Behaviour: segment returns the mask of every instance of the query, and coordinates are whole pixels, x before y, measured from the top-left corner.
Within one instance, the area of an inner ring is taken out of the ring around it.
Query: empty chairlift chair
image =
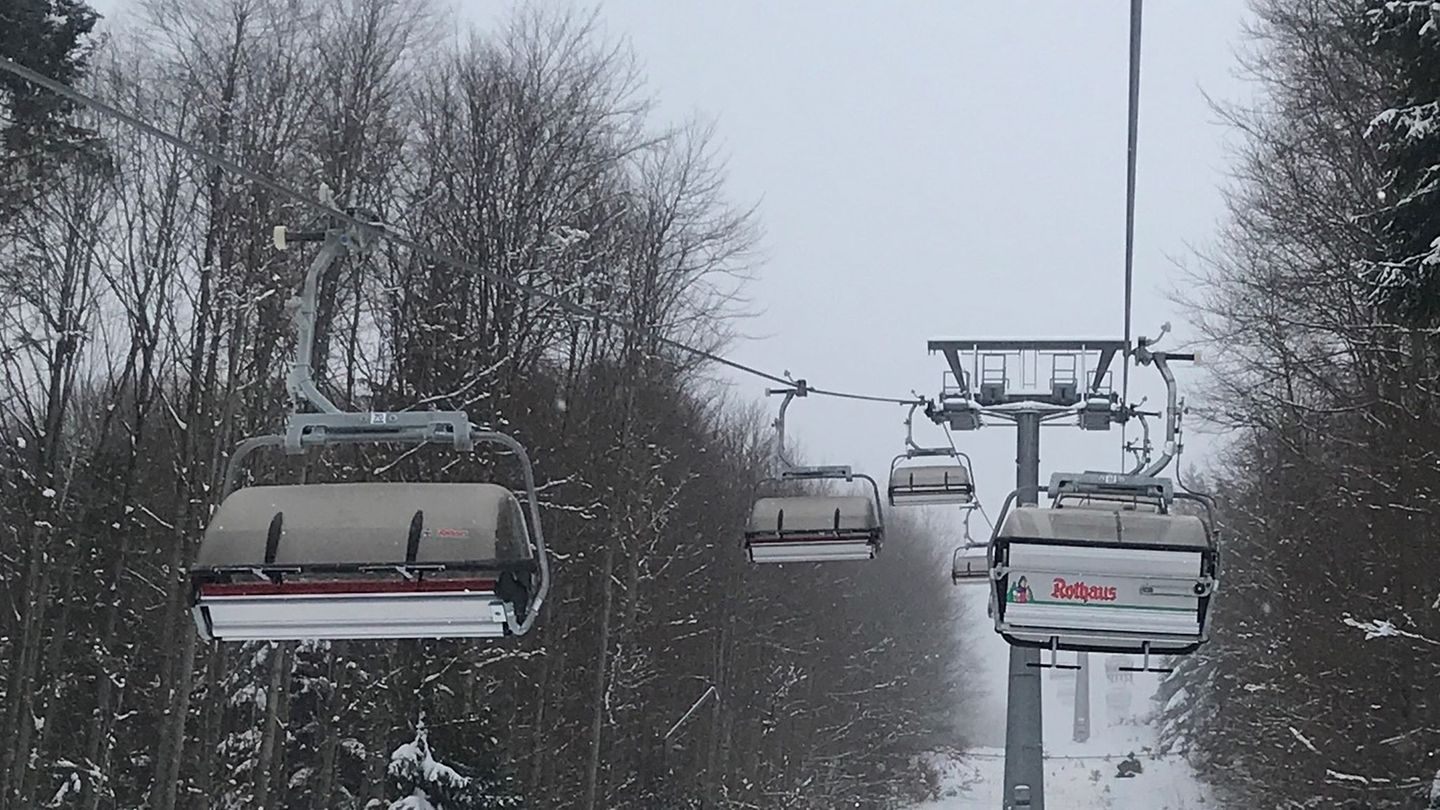
[[[1174,655],[1192,652],[1207,639],[1209,611],[1217,581],[1217,551],[1209,521],[1193,514],[1176,514],[1169,508],[1174,499],[1194,500],[1209,510],[1208,501],[1172,493],[1170,480],[1103,474],[1052,477],[1052,507],[1023,506],[1008,510],[1013,493],[993,538],[994,582],[991,602],[998,632],[1012,644],[1060,649],[1145,654],[1145,669],[1150,669],[1149,654]]]
[[[293,233],[277,227],[276,246],[284,250],[290,242],[323,242],[291,307],[298,339],[286,384],[293,405],[283,433],[246,438],[228,461],[220,503],[208,522],[190,576],[193,620],[203,638],[219,641],[519,636],[532,628],[549,589],[549,568],[532,465],[524,446],[507,434],[477,430],[463,411],[345,412],[316,388],[312,373],[319,280],[338,257],[365,248],[375,225],[359,226],[354,211],[348,220],[317,231]],[[524,506],[508,488],[492,483],[344,483],[238,487],[245,459],[256,450],[270,447],[298,457],[311,448],[339,444],[417,445],[433,443],[470,453],[480,443],[499,445],[517,460],[524,483]]]
[[[203,636],[222,640],[348,638],[495,637],[507,634],[506,604],[521,621],[526,617],[536,566],[519,501],[506,487],[483,483],[355,483],[251,487],[237,491],[223,501],[208,525],[192,574],[195,622]]]
[[[991,579],[990,566],[988,558],[988,547],[984,545],[966,545],[955,549],[952,560],[952,583],[956,585],[969,584],[989,584]]]
[[[961,463],[912,465],[899,463],[908,456],[900,456],[892,465],[888,488],[888,499],[891,506],[937,504],[968,505],[974,501],[974,486],[968,468]]]
[[[892,460],[886,498],[891,506],[943,504],[974,507],[975,488],[968,457],[952,448],[928,448],[917,445],[913,436],[913,416],[921,402],[911,405],[904,423],[906,427],[905,451]],[[927,459],[921,463],[910,463],[917,459]]]
[[[988,544],[974,541],[970,534],[969,520],[974,511],[967,510],[964,514],[963,533],[963,544],[954,550],[951,573],[952,583],[956,585],[989,585],[991,581],[991,564]]]
[[[745,545],[750,562],[760,563],[813,562],[868,560],[877,554],[883,539],[883,527],[879,510],[877,488],[875,497],[851,496],[804,495],[759,498],[754,506],[745,536]]]
[[[744,546],[748,559],[755,563],[822,562],[869,560],[877,554],[883,542],[883,517],[878,484],[870,476],[854,473],[849,466],[798,467],[789,463],[784,454],[786,411],[793,398],[806,396],[808,390],[804,381],[797,381],[795,388],[766,392],[786,395],[774,424],[777,430],[776,453],[778,475],[761,486],[775,488],[806,481],[841,481],[853,484],[857,478],[869,485],[865,494],[788,494],[759,497],[754,505],[744,535]]]

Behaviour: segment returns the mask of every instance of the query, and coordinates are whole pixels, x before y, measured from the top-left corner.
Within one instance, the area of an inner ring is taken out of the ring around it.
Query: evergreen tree
[[[1386,621],[1427,640],[1440,635],[1440,613],[1434,611],[1439,480],[1433,462],[1440,414],[1433,395],[1440,377],[1436,338],[1427,330],[1440,316],[1436,208],[1440,34],[1432,4],[1365,0],[1251,0],[1256,19],[1240,64],[1259,89],[1255,102],[1221,108],[1240,132],[1235,177],[1226,197],[1230,215],[1190,300],[1218,357],[1207,412],[1234,436],[1214,480],[1226,559],[1223,594],[1214,605],[1212,642],[1184,660],[1163,688],[1161,717],[1170,751],[1186,751],[1222,806],[1272,806],[1280,798],[1295,807],[1419,808],[1440,758],[1440,705],[1429,688],[1440,665],[1429,644],[1368,637],[1363,622]]]
[[[1433,326],[1440,317],[1440,7],[1430,2],[1390,2],[1368,0],[1365,21],[1369,26],[1374,57],[1391,85],[1390,107],[1379,112],[1368,131],[1379,152],[1390,186],[1385,192],[1384,204],[1376,213],[1376,230],[1382,244],[1367,274],[1374,286],[1377,302],[1391,315],[1408,325]]]
[[[491,778],[467,777],[435,759],[429,741],[429,734],[422,714],[412,741],[397,748],[391,755],[388,772],[401,797],[390,804],[390,810],[497,810],[522,807],[521,801],[509,790],[510,779],[497,775],[498,768],[490,771]]]
[[[8,73],[0,73],[0,216],[31,195],[35,187],[43,185],[57,160],[84,150],[93,143],[93,134],[71,122],[74,105],[56,94]],[[74,85],[85,76],[92,47],[89,37],[99,16],[84,0],[8,0],[0,5],[0,55],[66,84]]]

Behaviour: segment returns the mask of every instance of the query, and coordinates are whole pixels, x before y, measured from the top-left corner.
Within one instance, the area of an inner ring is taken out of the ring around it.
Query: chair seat
[[[753,540],[747,543],[747,552],[752,563],[818,562],[851,561],[872,559],[877,553],[878,543],[871,539],[859,539],[839,540],[832,538],[816,538],[800,539],[791,538],[782,540]]]
[[[496,580],[475,578],[417,580],[355,578],[342,580],[223,582],[198,584],[192,615],[203,637],[228,641],[330,639],[496,637],[506,634],[504,602],[495,595]]]

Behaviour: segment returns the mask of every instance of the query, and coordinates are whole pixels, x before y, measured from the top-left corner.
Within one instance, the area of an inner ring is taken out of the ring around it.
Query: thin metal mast
[[[1132,332],[1133,265],[1134,261],[1136,187],[1140,84],[1141,34],[1143,0],[1130,0],[1129,73],[1125,244],[1124,267],[1124,291],[1123,340],[1129,352]],[[1128,384],[1130,362],[1122,363],[1121,405],[1129,405]],[[1121,451],[1121,464],[1124,465],[1125,426],[1122,422]]]
[[[1004,809],[1025,808],[1045,810],[1042,707],[1041,649],[1012,646],[1009,653],[1004,781],[1005,785]],[[1014,413],[1017,436],[1017,501],[1019,505],[1034,505],[1038,503],[1040,426],[1042,414],[1037,410]]]

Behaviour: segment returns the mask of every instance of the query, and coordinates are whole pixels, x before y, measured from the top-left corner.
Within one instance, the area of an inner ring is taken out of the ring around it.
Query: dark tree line
[[[71,120],[72,104],[6,72],[0,76],[0,199],[0,217],[8,217],[47,186],[59,162],[98,157],[94,136]],[[95,43],[90,39],[98,17],[82,0],[8,0],[0,9],[0,54],[68,84],[85,76]]]
[[[26,62],[303,191],[327,188],[339,204],[361,205],[424,244],[497,274],[644,327],[636,333],[574,315],[489,280],[384,243],[341,262],[325,280],[317,356],[323,390],[348,409],[456,408],[522,439],[538,463],[556,586],[536,633],[521,640],[205,645],[191,627],[186,576],[230,451],[242,437],[275,429],[287,409],[282,376],[294,344],[285,307],[311,257],[268,245],[271,225],[309,225],[308,212],[168,146],[4,80],[3,122],[32,141],[5,139],[7,213],[0,226],[0,808],[380,807],[427,790],[451,807],[885,807],[932,790],[920,754],[959,743],[955,607],[930,526],[895,520],[882,560],[869,565],[749,567],[739,549],[742,525],[772,453],[765,419],[709,382],[710,369],[657,340],[660,335],[712,349],[725,347],[754,249],[756,218],[727,200],[721,169],[704,126],[656,127],[636,64],[583,17],[519,12],[502,31],[446,40],[451,21],[411,0],[149,0],[98,50],[84,37],[94,18],[81,2],[21,0],[23,13],[55,30],[0,38],[6,55],[44,57]],[[505,457],[456,458],[442,451],[396,457],[352,448],[305,460],[271,459],[255,467],[256,480],[492,480],[519,484]],[[658,738],[712,685],[717,694],[663,747]],[[431,752],[456,773],[425,770]]]
[[[1223,580],[1212,643],[1166,683],[1168,733],[1177,744],[1194,748],[1193,758],[1227,807],[1435,808],[1440,752],[1440,399],[1440,76],[1440,12],[1432,3],[1347,0],[1258,0],[1243,67],[1259,91],[1252,105],[1223,110],[1241,137],[1228,198],[1229,218],[1216,248],[1197,269],[1188,298],[1201,316],[1203,331],[1222,361],[1205,404],[1211,418],[1239,433],[1208,483],[1220,496],[1224,512]]]

